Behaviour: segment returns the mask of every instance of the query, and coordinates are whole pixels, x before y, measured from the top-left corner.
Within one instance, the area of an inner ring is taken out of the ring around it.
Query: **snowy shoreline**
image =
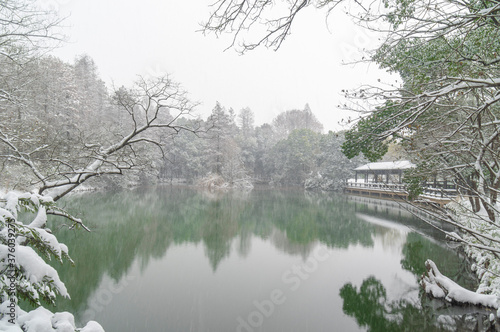
[[[476,290],[468,290],[460,286],[441,274],[435,264],[431,260],[426,261],[427,273],[422,277],[421,284],[425,291],[433,297],[442,299],[460,305],[474,305],[494,309],[496,314],[491,313],[489,318],[491,325],[500,318],[500,255],[494,251],[500,250],[500,245],[493,240],[488,242],[480,240],[471,233],[462,231],[458,234],[454,232],[447,233],[448,239],[462,242],[465,255],[470,259],[470,267],[479,282]],[[449,204],[445,207],[450,211],[462,226],[473,231],[489,235],[492,239],[500,238],[500,228],[490,223],[485,215],[486,211],[472,212],[470,205],[467,201],[459,203],[455,202]]]

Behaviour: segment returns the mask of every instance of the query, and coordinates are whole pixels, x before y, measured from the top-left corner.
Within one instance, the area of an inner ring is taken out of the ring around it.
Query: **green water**
[[[257,189],[250,192],[210,193],[182,187],[161,187],[111,193],[92,193],[70,196],[63,203],[67,209],[85,220],[92,232],[70,230],[60,226],[61,220],[52,221],[50,226],[61,242],[67,244],[76,266],[54,264],[71,295],[71,300],[61,299],[53,310],[73,312],[80,326],[90,319],[100,322],[107,331],[396,331],[440,330],[445,327],[459,328],[463,317],[441,302],[432,301],[421,293],[417,282],[424,271],[424,261],[429,258],[435,261],[442,272],[469,288],[475,287],[467,273],[464,258],[442,241],[441,235],[392,203],[355,198],[337,194],[308,194],[301,190],[283,190]]]

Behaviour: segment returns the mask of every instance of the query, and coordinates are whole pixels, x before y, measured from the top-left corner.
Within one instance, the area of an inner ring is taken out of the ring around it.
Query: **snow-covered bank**
[[[221,176],[216,174],[210,173],[205,177],[197,181],[197,186],[209,189],[210,190],[238,189],[250,190],[253,189],[253,185],[250,180],[250,179],[245,177],[240,179],[234,179],[231,181],[226,180]]]
[[[423,277],[421,282],[426,292],[436,298],[442,298],[454,303],[478,305],[498,309],[496,316],[500,318],[500,226],[489,221],[486,211],[473,212],[468,201],[449,203],[446,207],[457,224],[464,228],[460,231],[447,233],[449,239],[463,243],[465,252],[472,262],[471,270],[475,272],[479,282],[476,292],[466,290],[441,274],[435,264],[429,259],[426,263],[427,273]]]
[[[486,211],[482,210],[476,213],[472,213],[469,201],[460,203],[451,203],[446,206],[453,212],[460,224],[468,228],[481,234],[482,237],[475,236],[469,232],[462,232],[460,235],[464,242],[469,244],[464,246],[466,254],[473,260],[472,270],[476,273],[479,281],[478,293],[493,294],[500,298],[500,253],[500,225],[492,224],[488,219]]]

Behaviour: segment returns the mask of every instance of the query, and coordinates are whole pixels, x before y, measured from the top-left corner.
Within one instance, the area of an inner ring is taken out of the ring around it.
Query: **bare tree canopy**
[[[50,41],[61,41],[63,36],[57,33],[56,29],[61,23],[63,19],[57,17],[52,12],[39,9],[36,4],[35,0],[5,0],[0,3],[0,55],[14,61],[19,61],[27,56],[32,56],[53,46]]]
[[[286,139],[294,130],[301,129],[308,129],[315,132],[320,133],[323,131],[323,126],[313,113],[308,104],[306,104],[303,110],[295,109],[286,111],[281,113],[273,119],[272,123],[275,130],[276,134],[278,140]]]
[[[90,178],[106,174],[121,174],[126,170],[133,169],[141,166],[137,148],[142,145],[147,144],[155,146],[163,153],[163,145],[159,131],[167,135],[175,134],[182,130],[196,131],[197,128],[183,126],[176,123],[180,118],[190,115],[195,104],[191,103],[180,86],[168,77],[147,80],[140,77],[133,89],[120,88],[115,93],[113,101],[118,110],[122,112],[123,130],[117,133],[114,139],[110,136],[107,141],[97,144],[82,141],[83,146],[78,149],[77,161],[65,158],[61,155],[53,153],[54,147],[50,142],[37,146],[30,143],[31,138],[10,133],[5,129],[0,128],[0,142],[3,146],[3,151],[0,156],[3,160],[16,161],[27,166],[35,177],[34,183],[38,188],[40,194],[49,194],[57,200]]]
[[[210,33],[212,32],[218,35],[224,33],[229,33],[233,34],[232,44],[227,48],[234,47],[242,53],[260,46],[264,46],[277,50],[291,32],[292,26],[296,17],[303,10],[308,7],[313,6],[318,8],[327,7],[331,10],[339,1],[325,0],[312,1],[310,0],[287,0],[278,2],[271,0],[219,0],[212,4],[212,10],[209,19],[203,25],[203,33]],[[258,31],[254,41],[248,41],[246,37],[253,30]]]

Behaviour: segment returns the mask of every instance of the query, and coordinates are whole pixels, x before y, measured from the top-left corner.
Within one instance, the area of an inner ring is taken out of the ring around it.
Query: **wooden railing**
[[[439,188],[429,187],[425,187],[422,196],[427,196],[445,198],[450,198],[458,196],[458,192],[455,188],[451,189]]]
[[[459,194],[454,184],[443,181],[442,182],[428,183],[424,185],[424,190],[422,196],[426,196],[436,198],[450,198],[455,197]],[[393,183],[385,183],[363,182],[346,182],[346,188],[352,189],[369,190],[373,190],[400,193],[402,192],[407,193],[407,187],[405,184]]]
[[[353,188],[366,189],[370,189],[399,192],[403,192],[406,191],[406,185],[402,184],[388,183],[383,183],[363,182],[346,182],[346,187]]]

